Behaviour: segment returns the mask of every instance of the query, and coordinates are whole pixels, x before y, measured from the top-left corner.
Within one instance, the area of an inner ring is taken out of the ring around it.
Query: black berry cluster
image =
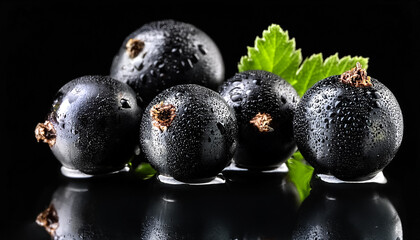
[[[271,170],[280,166],[298,149],[309,163],[320,173],[331,174],[343,180],[363,180],[372,177],[381,170],[392,160],[402,141],[403,124],[401,110],[392,92],[377,80],[369,77],[364,69],[359,65],[339,76],[331,76],[315,84],[301,99],[293,87],[280,76],[261,70],[253,70],[238,73],[225,81],[225,71],[222,55],[213,40],[201,30],[190,24],[171,20],[149,22],[127,36],[113,61],[109,75],[84,76],[70,81],[59,90],[45,121],[37,125],[35,132],[37,140],[47,143],[64,168],[92,175],[109,173],[122,170],[138,152],[162,175],[184,182],[206,182],[214,178],[226,167],[233,162],[237,167],[255,171]]]

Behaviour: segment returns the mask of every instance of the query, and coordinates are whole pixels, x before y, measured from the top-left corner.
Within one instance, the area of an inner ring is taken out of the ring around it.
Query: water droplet
[[[230,99],[234,102],[242,101],[244,96],[243,91],[241,88],[237,87],[233,88],[229,93],[230,95]]]
[[[138,71],[142,70],[144,66],[143,62],[138,63],[140,64],[134,66],[137,71]]]
[[[192,59],[187,59],[187,65],[189,68],[193,68],[193,64],[191,60]]]
[[[334,104],[335,109],[336,108],[341,106],[342,104],[342,102],[340,101],[336,101]]]
[[[236,95],[231,95],[230,97],[232,101],[236,102],[241,101],[243,100],[242,96],[239,94],[234,94]]]
[[[218,128],[222,135],[224,135],[226,131],[226,130],[223,124],[219,122],[216,123],[218,124],[216,124]]]
[[[165,66],[165,63],[160,63],[158,66],[158,67],[161,71]]]
[[[192,59],[191,59],[193,63],[197,63],[199,60],[200,59],[198,55],[197,54],[193,54],[193,55]]]
[[[136,156],[137,154],[137,156],[140,155],[141,151],[141,149],[139,145],[136,145],[134,152]]]
[[[134,70],[134,66],[130,63],[126,64],[128,65],[123,65],[121,68],[121,70],[126,71],[133,72]]]
[[[141,82],[142,84],[146,83],[148,77],[146,76],[148,75],[142,74],[140,76]]]
[[[373,97],[376,99],[380,99],[381,97],[380,92],[379,94],[376,90],[374,93],[373,91]]]
[[[123,108],[131,108],[130,103],[129,105],[129,100],[128,100],[124,98],[123,97],[120,101],[122,109]]]
[[[182,97],[184,95],[180,92],[177,92],[175,95],[176,100],[177,99]]]
[[[232,84],[232,86],[237,87],[243,87],[243,83],[239,81],[234,81]]]
[[[285,104],[287,103],[287,99],[283,96],[280,97],[282,98],[280,98],[282,103]]]
[[[156,77],[156,70],[155,72],[152,68],[152,70],[150,70],[150,75],[154,77]]]
[[[201,53],[201,54],[205,55],[207,52],[207,51],[201,43],[200,45],[199,43],[198,48]]]

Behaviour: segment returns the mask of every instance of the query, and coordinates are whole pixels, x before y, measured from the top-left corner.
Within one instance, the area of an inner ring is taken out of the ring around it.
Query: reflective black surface
[[[280,172],[272,173],[238,172],[232,171],[225,172],[226,183],[210,185],[173,185],[162,183],[155,177],[143,181],[132,173],[123,173],[87,179],[73,179],[61,177],[49,193],[28,204],[36,208],[38,212],[26,213],[20,216],[18,226],[11,236],[15,239],[198,239],[394,239],[403,239],[405,222],[407,221],[405,209],[398,204],[399,195],[390,183],[384,184],[369,183],[363,184],[336,184],[326,183],[313,176],[311,194],[301,203],[295,185],[288,180],[288,174]],[[35,222],[36,216],[43,212],[47,216],[43,221]]]
[[[296,224],[293,231],[293,239],[373,239],[394,240],[403,239],[403,232],[402,223],[398,213],[386,194],[382,193],[383,186],[375,183],[355,184],[330,184],[314,178],[312,184],[313,188],[309,197],[305,200],[300,208]]]

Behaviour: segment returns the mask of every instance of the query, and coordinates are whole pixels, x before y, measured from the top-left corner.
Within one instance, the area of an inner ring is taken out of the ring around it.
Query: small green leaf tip
[[[135,174],[140,178],[144,180],[150,179],[150,178],[154,176],[157,172],[149,163],[141,162],[134,171]]]
[[[256,38],[254,47],[248,47],[248,55],[241,58],[237,68],[240,72],[248,70],[263,70],[268,71],[280,76],[290,83],[294,78],[302,59],[301,49],[296,49],[295,39],[289,39],[288,32],[283,30],[279,25],[273,24],[268,29],[263,31],[262,38],[258,37]]]
[[[298,150],[291,158],[287,160],[286,164],[289,169],[289,177],[290,181],[294,184],[299,194],[301,202],[305,200],[309,196],[311,189],[310,183],[314,169],[314,168],[309,165],[305,163],[303,157]]]

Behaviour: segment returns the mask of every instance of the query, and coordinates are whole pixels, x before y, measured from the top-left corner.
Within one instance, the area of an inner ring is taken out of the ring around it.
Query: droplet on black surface
[[[280,97],[282,98],[280,98],[282,103],[285,104],[287,103],[287,99],[283,96]]]
[[[242,101],[242,96],[239,94],[234,94],[236,95],[231,95],[231,100],[235,102]]]
[[[225,134],[226,131],[224,125],[222,123],[218,122],[217,122],[217,124],[216,124],[218,128],[222,135]]]
[[[199,51],[204,55],[208,52],[207,51],[202,44],[199,44],[198,47]]]
[[[120,101],[122,109],[123,108],[131,108],[131,107],[128,100],[124,98],[123,97]]]

